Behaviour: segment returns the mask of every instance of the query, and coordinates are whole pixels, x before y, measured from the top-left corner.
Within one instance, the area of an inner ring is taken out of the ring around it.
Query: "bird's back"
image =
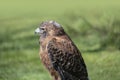
[[[61,76],[64,76],[64,80],[88,80],[88,75],[87,71],[86,66],[80,52],[76,46],[74,44],[70,38],[66,35],[60,37],[56,37],[54,38],[49,42],[48,47],[48,53],[50,56],[51,61],[54,62],[53,65],[54,68],[59,72]]]

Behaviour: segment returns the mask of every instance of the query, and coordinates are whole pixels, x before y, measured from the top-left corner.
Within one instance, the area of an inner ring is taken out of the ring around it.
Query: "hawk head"
[[[39,27],[35,30],[35,33],[40,34],[41,37],[52,36],[60,36],[65,34],[64,30],[63,30],[62,26],[55,21],[44,21],[46,22],[42,22]]]

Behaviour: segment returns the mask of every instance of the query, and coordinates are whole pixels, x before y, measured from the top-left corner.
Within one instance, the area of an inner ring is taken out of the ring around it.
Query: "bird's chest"
[[[45,51],[40,51],[40,58],[45,67],[49,70],[52,68],[53,68],[49,57],[47,52]]]
[[[47,50],[47,45],[49,41],[47,37],[46,39],[41,40],[40,43],[40,51],[39,55],[40,53],[40,58],[45,67],[50,71],[50,69],[53,69],[53,67],[49,56]],[[49,37],[49,39],[50,39],[50,38]]]

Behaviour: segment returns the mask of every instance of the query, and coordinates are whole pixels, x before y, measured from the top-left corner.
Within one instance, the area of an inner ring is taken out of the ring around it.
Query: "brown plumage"
[[[76,46],[74,44],[67,34],[65,33],[63,28],[58,23],[54,21],[48,21],[41,23],[40,27],[35,30],[35,32],[40,34],[40,58],[45,66],[53,77],[53,80],[88,80],[88,75],[87,71],[86,66],[80,52]]]

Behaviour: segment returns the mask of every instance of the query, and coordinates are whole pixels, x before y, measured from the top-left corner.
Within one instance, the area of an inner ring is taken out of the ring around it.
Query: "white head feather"
[[[51,23],[57,27],[59,27],[57,28],[61,27],[61,25],[55,21],[51,21],[53,20],[49,21],[49,23]]]

